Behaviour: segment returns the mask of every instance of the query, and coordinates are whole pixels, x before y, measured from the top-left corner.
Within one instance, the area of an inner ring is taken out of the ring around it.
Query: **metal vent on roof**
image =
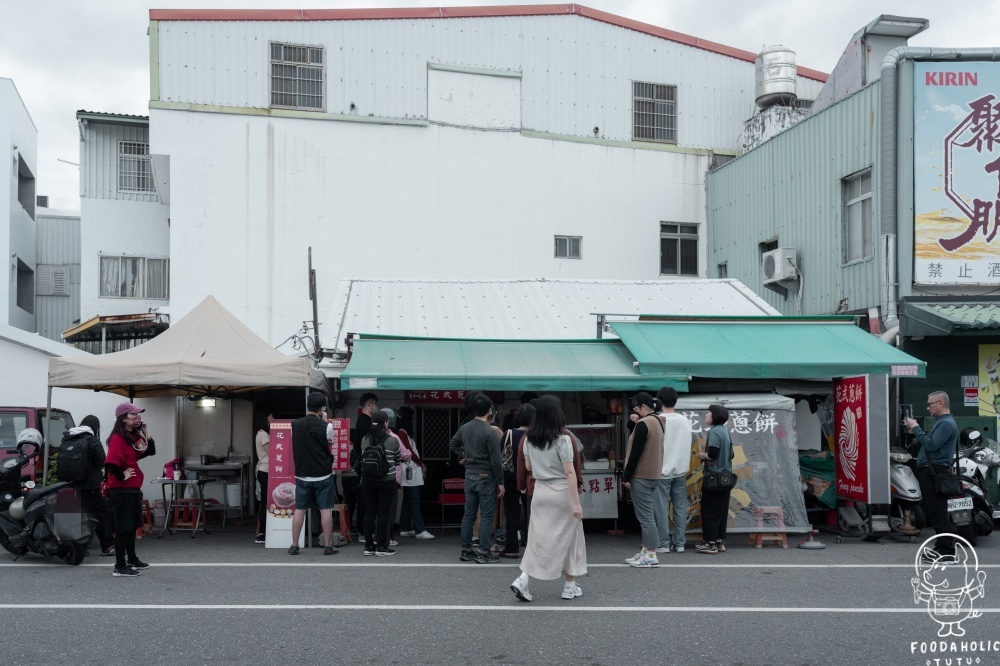
[[[48,208],[48,195],[36,195],[36,206],[43,208]]]

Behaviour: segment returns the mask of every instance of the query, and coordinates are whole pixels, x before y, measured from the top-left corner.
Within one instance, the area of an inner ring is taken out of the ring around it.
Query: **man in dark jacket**
[[[934,424],[929,433],[925,433],[914,418],[907,418],[905,424],[909,432],[913,434],[921,446],[917,459],[917,477],[920,485],[923,505],[929,522],[937,534],[953,533],[953,528],[948,511],[947,498],[939,495],[935,488],[935,475],[950,473],[952,464],[954,464],[959,433],[956,422],[950,412],[950,400],[947,392],[939,391],[930,394],[927,399],[927,411],[934,420]],[[954,539],[950,537],[939,537],[936,541],[936,551],[942,555],[955,555]]]
[[[84,445],[86,453],[84,457],[88,466],[87,477],[84,481],[72,484],[79,493],[83,509],[97,519],[97,534],[103,556],[115,556],[114,540],[107,503],[101,493],[100,488],[103,477],[106,454],[104,447],[100,440],[100,422],[96,416],[88,415],[81,421],[81,425],[67,431],[63,437],[61,448],[73,443]]]
[[[299,555],[298,541],[305,519],[306,512],[314,508],[319,510],[324,541],[324,555],[331,555],[340,552],[332,544],[332,510],[335,504],[333,470],[333,457],[329,446],[333,436],[333,427],[320,416],[326,405],[326,398],[322,393],[314,392],[307,397],[307,413],[305,417],[293,421],[291,428],[296,485],[292,530],[292,544],[289,549],[289,555]]]

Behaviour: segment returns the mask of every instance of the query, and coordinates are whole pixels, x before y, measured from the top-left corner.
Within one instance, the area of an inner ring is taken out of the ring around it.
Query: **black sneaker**
[[[263,534],[257,534],[255,538],[255,544],[264,544],[266,541],[265,535]]]
[[[376,554],[376,550],[374,546],[367,546],[366,544],[363,555],[366,556],[373,556]]]
[[[115,568],[113,571],[113,577],[133,577],[141,575],[141,572],[129,566],[124,567],[126,568],[121,569]]]
[[[391,556],[395,554],[396,551],[394,549],[386,547],[380,547],[375,550],[375,555],[379,557]]]
[[[133,569],[138,571],[143,570],[150,568],[149,564],[137,559],[126,564]]]
[[[460,560],[466,562],[467,562],[476,560],[477,556],[474,550],[461,550]]]
[[[490,551],[488,552],[484,552],[475,558],[475,562],[479,564],[489,564],[500,563],[500,557],[496,552]]]

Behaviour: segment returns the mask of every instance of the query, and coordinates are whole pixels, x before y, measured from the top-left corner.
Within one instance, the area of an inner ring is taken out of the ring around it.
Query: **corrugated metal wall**
[[[804,273],[803,314],[834,313],[843,297],[850,312],[879,305],[879,267],[877,257],[846,265],[841,264],[842,178],[871,167],[873,171],[873,240],[877,255],[879,233],[878,158],[879,83],[875,83],[803,122],[708,175],[707,184],[708,197],[709,277],[717,277],[717,265],[726,261],[729,277],[741,280],[784,314],[795,314],[794,293],[787,299],[763,287],[761,256],[758,244],[776,237],[780,246],[797,248],[799,269]]]
[[[90,122],[85,126],[84,141],[81,147],[81,165],[80,172],[82,197],[136,201],[157,202],[158,198],[155,192],[142,192],[118,191],[119,141],[149,142],[149,127],[143,127],[108,125]]]
[[[80,274],[81,246],[80,217],[51,216],[40,213],[37,217],[36,258],[36,276],[40,266],[48,266],[67,267],[69,276],[69,296],[36,295],[35,306],[36,330],[41,336],[62,342],[61,333],[71,327],[80,317],[80,297],[81,293]]]
[[[427,115],[427,63],[522,72],[522,120],[524,129],[576,136],[592,136],[595,126],[606,139],[632,140],[632,80],[678,85],[678,145],[692,148],[737,150],[743,121],[753,113],[754,64],[577,16],[519,16],[486,18],[291,22],[229,21],[162,21],[158,24],[160,101],[239,107],[269,108],[269,40],[325,47],[328,113],[349,114],[352,102],[361,116],[426,119]],[[800,78],[800,97],[815,98],[821,83]]]

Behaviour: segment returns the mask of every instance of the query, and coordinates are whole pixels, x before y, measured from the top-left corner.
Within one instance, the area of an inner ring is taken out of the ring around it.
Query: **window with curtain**
[[[127,256],[101,256],[100,261],[100,296],[111,298],[132,298],[165,299],[169,298],[169,259]]]

